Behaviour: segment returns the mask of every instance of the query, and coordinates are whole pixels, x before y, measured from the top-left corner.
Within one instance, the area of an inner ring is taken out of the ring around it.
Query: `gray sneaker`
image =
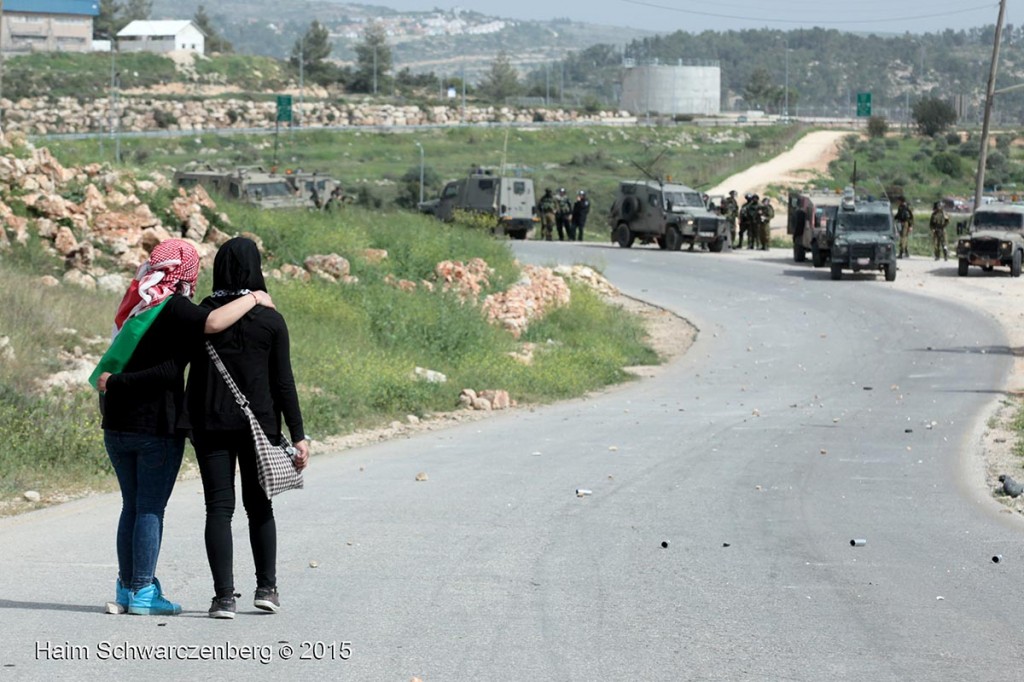
[[[211,618],[224,619],[234,619],[236,614],[236,601],[235,596],[224,597],[214,597],[208,613]]]
[[[275,613],[279,611],[280,607],[279,595],[276,587],[258,587],[255,593],[253,605],[257,608],[268,612]]]

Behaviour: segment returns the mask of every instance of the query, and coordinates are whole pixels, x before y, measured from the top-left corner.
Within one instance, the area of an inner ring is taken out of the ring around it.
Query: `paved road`
[[[179,484],[170,507],[160,573],[169,592],[190,610],[176,619],[102,616],[115,574],[113,537],[118,501],[106,495],[0,522],[2,679],[102,678],[128,670],[158,678],[220,679],[307,676],[314,679],[422,680],[945,680],[1021,678],[1017,661],[1024,644],[1018,606],[1024,556],[1022,525],[988,499],[969,463],[987,409],[998,397],[1011,362],[995,322],[960,306],[927,302],[880,280],[830,282],[826,273],[778,259],[756,262],[747,257],[533,243],[516,246],[525,260],[595,262],[626,292],[687,315],[701,330],[690,353],[654,378],[592,398],[517,412],[447,430],[314,459],[307,490],[279,497],[280,581],[284,611],[274,617],[245,611],[229,623],[204,617],[211,592],[202,544],[202,503],[197,482]],[[255,646],[273,661],[110,661],[153,644]],[[251,563],[239,521],[235,551],[238,582],[249,602]],[[303,646],[303,642],[351,642],[351,659],[311,661],[297,656],[333,653]],[[283,641],[296,648],[295,660],[279,660]],[[48,650],[90,660],[45,660]]]

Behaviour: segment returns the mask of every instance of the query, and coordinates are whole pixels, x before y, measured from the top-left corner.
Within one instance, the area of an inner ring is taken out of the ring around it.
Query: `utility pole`
[[[466,111],[466,84],[465,63],[464,58],[461,63],[462,94],[460,122],[465,123]]]
[[[1000,0],[999,12],[996,26],[992,57],[987,85],[977,174],[974,201],[974,208],[976,209],[981,206],[986,166],[988,141],[991,113],[995,91],[995,85],[1001,36],[1006,7],[1006,0]]]
[[[117,96],[118,78],[116,70],[116,61],[117,47],[116,38],[112,37],[111,44],[111,53],[112,57],[111,64],[110,105],[110,132],[115,144],[115,154],[114,159],[116,164],[120,162],[120,140],[117,131],[118,125]]]
[[[424,149],[421,143],[415,140],[414,144],[419,148],[420,156],[419,194],[419,201],[421,205],[424,200]]]
[[[376,42],[373,47],[373,91],[374,95],[378,95],[378,86],[377,63],[377,47]]]
[[[305,34],[300,39],[300,59],[299,63],[300,71],[300,92],[298,117],[297,115],[299,125],[302,125],[302,119],[304,99],[304,44]]]
[[[785,118],[789,119],[789,57],[788,38],[785,44],[785,79],[784,102],[784,108],[783,113]]]
[[[3,28],[4,24],[3,19],[3,0],[0,0],[0,99],[2,99],[3,89],[3,79],[5,64],[4,65],[3,40]],[[3,135],[3,108],[0,106],[0,135]]]

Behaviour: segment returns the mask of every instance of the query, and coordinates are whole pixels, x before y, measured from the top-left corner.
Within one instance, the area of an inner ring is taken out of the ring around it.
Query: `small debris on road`
[[[661,542],[661,547],[663,548],[667,548],[669,547],[669,543],[667,540]]]
[[[592,491],[588,489],[577,488],[576,493],[577,497],[581,497],[588,496],[592,495]]]
[[[731,546],[731,543],[725,542],[723,542],[722,547],[726,548]]]
[[[992,562],[997,564],[1001,562],[1003,558],[1002,555],[993,555],[991,559]]]
[[[41,498],[41,496],[39,492],[32,490],[30,490],[23,493],[23,497],[26,501],[34,503],[39,502]]]
[[[866,539],[850,539],[850,546],[855,547],[861,547],[866,545]]]
[[[907,428],[909,429],[905,429],[905,433],[913,433],[913,429]]]
[[[756,485],[755,488],[755,490],[760,491],[764,490],[763,489],[761,485]]]
[[[618,446],[613,445],[608,447],[608,450],[613,452],[618,451]]]
[[[319,565],[318,561],[313,560],[309,562],[309,567],[312,569],[317,569]]]
[[[827,455],[827,449],[822,448],[821,450],[820,448],[820,454],[823,455]]]
[[[428,475],[424,472],[420,472],[416,474],[415,479],[418,482],[423,482],[428,480]]]
[[[861,388],[866,391],[870,391],[873,390],[873,387],[869,386],[865,386]]]

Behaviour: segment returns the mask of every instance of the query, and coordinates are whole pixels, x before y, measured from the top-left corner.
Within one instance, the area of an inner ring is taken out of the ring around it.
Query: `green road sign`
[[[292,122],[292,95],[277,95],[277,116],[276,120],[279,122]]]
[[[859,117],[870,117],[872,114],[872,96],[870,92],[863,92],[861,93],[857,93],[857,110],[856,115]]]

